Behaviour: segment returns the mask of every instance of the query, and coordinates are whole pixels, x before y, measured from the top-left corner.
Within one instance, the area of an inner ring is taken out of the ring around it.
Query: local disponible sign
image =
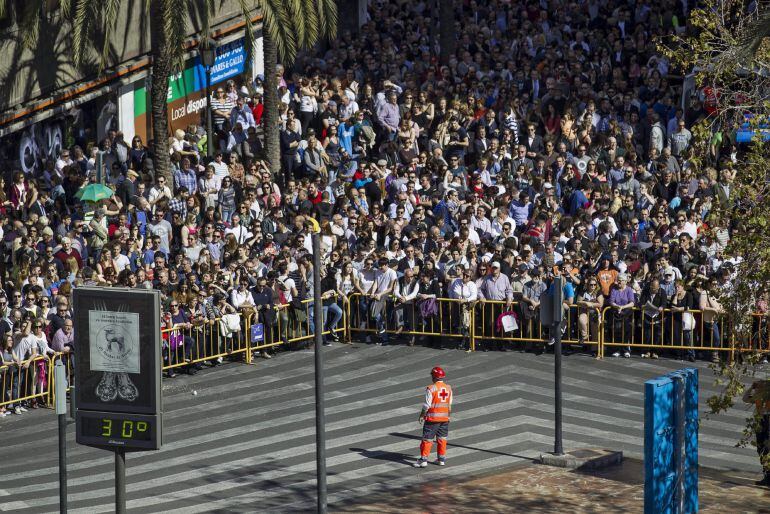
[[[206,97],[191,100],[177,108],[173,108],[170,113],[172,122],[183,118],[190,115],[194,115],[206,108],[208,103]]]

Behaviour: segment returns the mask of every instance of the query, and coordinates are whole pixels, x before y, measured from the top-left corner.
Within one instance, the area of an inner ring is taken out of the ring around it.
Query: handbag
[[[695,320],[693,314],[689,312],[684,312],[682,315],[682,329],[685,331],[692,331],[695,326]]]

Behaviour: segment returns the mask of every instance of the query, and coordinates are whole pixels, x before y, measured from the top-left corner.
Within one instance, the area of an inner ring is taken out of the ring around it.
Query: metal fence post
[[[476,321],[475,317],[476,315],[476,308],[479,303],[477,302],[471,306],[471,310],[470,323],[471,327],[469,333],[470,331],[469,351],[475,352],[475,343]]]

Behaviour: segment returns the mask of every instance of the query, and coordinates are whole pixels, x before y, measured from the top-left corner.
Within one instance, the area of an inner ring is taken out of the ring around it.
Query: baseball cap
[[[543,184],[543,189],[553,189],[553,185],[549,182],[547,182]]]
[[[502,267],[498,261],[494,261],[493,263],[492,261],[491,267],[500,269],[498,268]]]

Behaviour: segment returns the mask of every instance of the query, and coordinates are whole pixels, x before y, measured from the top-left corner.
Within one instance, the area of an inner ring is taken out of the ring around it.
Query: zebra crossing
[[[525,465],[553,445],[553,357],[516,353],[474,353],[399,346],[380,347],[356,344],[325,349],[327,462],[330,511],[370,495],[443,478],[460,479],[519,464]],[[164,382],[164,446],[161,451],[127,454],[127,504],[130,512],[309,512],[315,509],[315,453],[313,353],[305,351],[280,354],[277,358],[252,365],[234,364]],[[640,458],[643,453],[643,381],[684,366],[679,361],[599,360],[576,355],[564,359],[564,447],[605,447]],[[2,420],[0,427],[0,512],[55,512],[58,508],[56,417],[50,410]],[[416,420],[423,392],[434,364],[445,368],[456,395],[448,447],[448,466],[414,470],[410,465],[418,450],[420,427]],[[68,426],[69,507],[71,512],[110,512],[114,510],[112,454],[74,443],[74,425]],[[749,411],[740,406],[723,415],[701,420],[699,456],[702,466],[731,470],[747,476],[760,470],[752,449],[734,449]],[[713,377],[706,366],[701,364],[701,412],[713,388]]]

